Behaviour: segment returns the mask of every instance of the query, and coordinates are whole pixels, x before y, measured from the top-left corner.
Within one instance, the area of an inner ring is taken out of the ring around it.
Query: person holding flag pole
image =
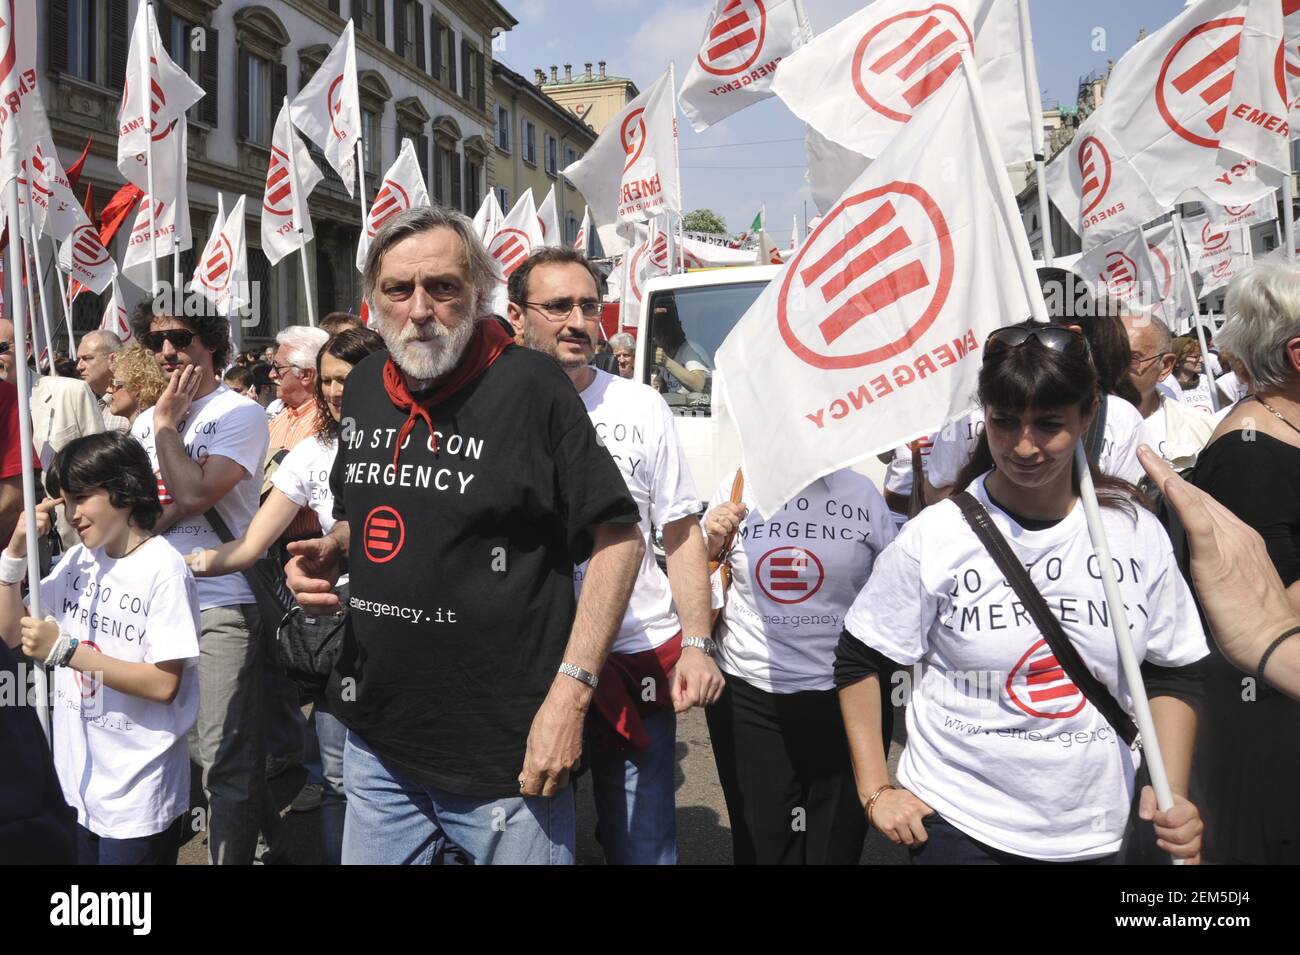
[[[310,278],[307,257],[307,238],[304,233],[303,198],[300,193],[297,166],[296,149],[288,149],[287,156],[291,201],[295,227],[297,234],[303,280],[303,289],[309,325],[314,328],[316,324],[314,298],[314,291]],[[366,227],[366,219],[364,185],[364,170],[360,173],[362,213],[362,236]],[[289,110],[289,102],[286,95],[281,109]],[[358,163],[361,163],[360,141],[358,139]]]
[[[1174,238],[1180,266],[1187,284],[1189,299],[1193,307],[1193,313],[1191,317],[1203,357],[1210,354],[1203,324],[1200,320],[1198,302],[1193,285],[1180,212],[1176,210],[1173,212]],[[1213,410],[1216,414],[1221,408],[1217,388],[1209,388]]]

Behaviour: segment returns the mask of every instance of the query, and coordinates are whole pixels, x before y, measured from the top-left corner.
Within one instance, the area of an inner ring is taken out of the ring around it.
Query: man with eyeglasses
[[[554,357],[575,386],[604,446],[609,450],[638,506],[645,549],[636,583],[609,658],[599,675],[594,710],[587,719],[587,744],[600,837],[609,864],[674,864],[677,860],[675,810],[676,714],[717,701],[725,682],[712,657],[708,558],[698,518],[702,508],[666,402],[653,389],[591,366],[601,309],[596,278],[584,255],[565,248],[547,248],[533,254],[512,273],[509,282],[509,317],[526,346]],[[650,544],[652,525],[662,529],[668,574],[659,568]],[[574,582],[581,592],[587,567],[578,566]]]
[[[123,343],[114,332],[100,329],[90,332],[83,336],[77,348],[76,363],[78,375],[90,388],[95,397],[106,430],[129,431],[130,421],[111,412],[111,398],[108,392],[113,376],[115,355],[121,350]]]
[[[155,527],[181,553],[221,546],[222,539],[208,515],[215,513],[234,538],[244,535],[257,508],[269,438],[265,414],[258,404],[220,384],[215,369],[226,366],[231,347],[226,318],[216,315],[176,316],[155,312],[147,300],[132,315],[134,337],[152,352],[168,384],[154,406],[138,415],[130,431],[148,451],[165,511]],[[278,817],[270,803],[265,784],[265,738],[263,704],[264,656],[260,616],[251,585],[242,573],[198,579],[201,618],[198,720],[190,735],[191,753],[202,768],[203,786],[209,803],[208,836],[210,859],[217,864],[252,864],[260,827],[272,838]]]
[[[1159,387],[1172,375],[1176,359],[1172,346],[1172,334],[1167,324],[1157,317],[1124,313],[1121,317],[1130,342],[1131,356],[1128,378],[1141,397],[1138,409],[1144,419],[1141,428],[1142,441],[1148,444],[1178,472],[1193,466],[1216,427],[1212,416],[1178,400]]]

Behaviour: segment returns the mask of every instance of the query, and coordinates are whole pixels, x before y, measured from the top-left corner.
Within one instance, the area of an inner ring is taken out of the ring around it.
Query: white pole
[[[49,315],[45,285],[43,278],[43,264],[41,260],[39,248],[39,237],[36,233],[35,224],[29,219],[30,246],[35,259],[35,268],[33,285],[38,289],[41,318],[47,346],[51,370],[53,369],[54,343]],[[69,354],[75,358],[75,352],[70,349]]]
[[[1132,643],[1126,609],[1115,577],[1113,563],[1084,446],[1082,440],[1076,446],[1075,456],[1080,486],[1080,497],[1090,537],[1098,563],[1104,591],[1109,609],[1109,619],[1128,690],[1134,705],[1134,715],[1144,756],[1147,761],[1158,808],[1163,812],[1173,807],[1173,797],[1140,668]],[[1181,860],[1174,859],[1174,864],[1181,864]]]
[[[1042,260],[1045,266],[1052,267],[1054,259],[1054,252],[1050,224],[1050,206],[1047,195],[1044,167],[1046,161],[1041,111],[1035,112],[1035,103],[1041,104],[1041,99],[1029,17],[1028,0],[1018,0],[1018,22],[1023,53],[1022,57],[1026,94],[1030,110],[1031,141],[1034,154],[1034,172],[1041,227],[1042,245]]]
[[[147,233],[150,268],[150,295],[155,298],[159,291],[158,267],[155,240],[155,227],[158,219],[155,194],[152,125],[146,141],[146,176],[147,194],[145,198],[148,204],[149,216]],[[149,62],[150,58],[146,50],[145,62],[144,97],[143,101],[149,109],[153,77],[152,69]],[[140,12],[152,19],[153,11],[151,0],[146,9]],[[145,117],[151,120],[151,116]]]
[[[679,215],[684,211],[681,189],[681,171],[679,145],[677,130],[677,102],[675,88],[675,65],[671,60],[669,64],[670,82],[670,101],[673,105],[673,129],[674,151],[674,162],[676,174],[676,202]]]
[[[1294,192],[1294,185],[1291,171],[1283,176],[1283,200],[1282,204],[1283,224],[1288,259],[1293,263],[1296,261],[1296,242],[1293,204]]]
[[[362,139],[358,138],[355,145],[361,215],[361,227],[363,235],[368,227],[368,214],[366,193],[364,155],[362,145]]]
[[[16,351],[14,356],[20,431],[19,435],[25,526],[27,545],[28,578],[30,585],[28,603],[30,616],[42,618],[39,584],[41,578],[35,505],[36,499],[34,453],[29,395],[31,386],[24,350],[27,328],[22,277],[20,242],[21,230],[16,227],[11,230],[11,266],[9,278]],[[38,718],[48,742],[50,735],[47,687],[43,661],[36,661],[35,702]],[[10,224],[19,223],[17,178],[9,180],[4,193],[4,208]]]
[[[1184,244],[1181,215],[1175,210],[1173,217],[1176,247],[1181,267],[1183,270],[1193,311],[1191,319],[1197,335],[1203,359],[1209,354],[1203,325],[1200,320],[1199,309],[1191,277],[1191,272]],[[1219,409],[1219,403],[1216,389],[1211,381],[1210,394],[1212,406],[1216,413]]]
[[[298,176],[296,166],[296,133],[290,126],[291,143],[288,152],[288,158],[291,200],[295,227],[298,235],[299,249],[303,279],[303,293],[310,326],[316,327],[313,290],[311,286],[307,258],[307,241],[304,228],[304,216],[298,186]],[[368,228],[365,207],[364,172],[360,177],[362,186],[361,191],[361,200],[363,213],[362,226],[363,233]],[[283,110],[288,111],[287,95],[283,102]],[[358,164],[362,163],[360,149],[358,149]]]
[[[68,335],[70,347],[75,355],[76,346],[72,316],[68,299],[68,292],[65,286],[62,272],[57,263],[57,246],[55,252],[54,272],[59,292],[60,300],[64,315],[64,320]]]

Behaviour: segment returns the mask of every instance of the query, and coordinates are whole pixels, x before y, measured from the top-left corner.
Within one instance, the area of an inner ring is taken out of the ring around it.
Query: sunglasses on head
[[[985,363],[1003,354],[1010,349],[1020,347],[1032,339],[1044,348],[1078,357],[1088,356],[1087,339],[1081,333],[1067,326],[1040,324],[1036,326],[1018,325],[997,329],[986,338],[983,360]]]
[[[183,349],[189,347],[195,336],[194,332],[181,329],[172,329],[163,331],[154,331],[143,336],[142,343],[151,351],[155,353],[161,351],[164,342],[170,342],[175,349]]]

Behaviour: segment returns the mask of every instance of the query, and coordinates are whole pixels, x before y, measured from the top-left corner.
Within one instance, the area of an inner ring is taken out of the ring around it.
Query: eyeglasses
[[[580,310],[583,318],[589,320],[598,318],[602,309],[602,303],[592,300],[576,301],[568,299],[556,299],[544,303],[526,302],[524,304],[538,308],[551,322],[558,322],[567,320],[575,308]]]
[[[1171,353],[1169,352],[1161,352],[1148,357],[1144,357],[1135,354],[1130,357],[1130,366],[1132,370],[1140,373],[1152,363]]]
[[[294,372],[300,376],[302,371],[299,367],[291,364],[274,364],[273,362],[268,373],[269,377],[273,380],[278,379],[287,373]]]
[[[194,332],[181,329],[172,329],[170,330],[150,332],[142,337],[142,343],[151,351],[156,353],[162,350],[164,341],[171,343],[173,347],[179,350],[189,347],[195,336]]]
[[[1022,346],[1032,339],[1046,349],[1079,357],[1088,356],[1087,339],[1079,332],[1066,326],[1056,325],[1040,325],[1036,326],[1018,325],[995,330],[986,339],[983,360],[984,364],[1013,348]]]
[[[6,341],[0,341],[0,354],[4,354],[9,352],[11,348],[10,342]]]

